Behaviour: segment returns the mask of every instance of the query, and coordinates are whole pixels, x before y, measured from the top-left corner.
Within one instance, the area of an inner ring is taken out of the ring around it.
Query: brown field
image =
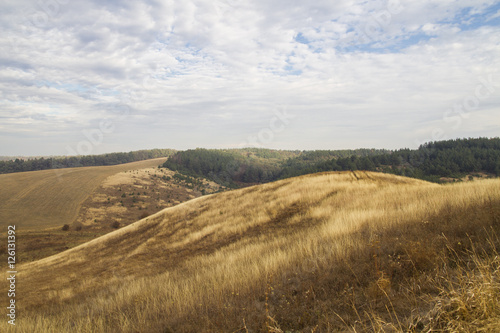
[[[149,160],[111,166],[71,168],[26,172],[0,175],[0,183],[1,187],[0,196],[0,228],[5,231],[8,225],[15,225],[21,229],[36,229],[59,226],[72,223],[77,216],[81,205],[84,201],[106,178],[119,172],[157,166],[166,160],[165,158]]]
[[[438,185],[412,179],[371,172],[344,172],[315,174],[198,198],[164,210],[123,228],[56,255],[18,266],[16,301],[18,314],[15,330],[2,320],[0,330],[26,332],[325,332],[476,331],[497,332],[500,328],[500,261],[498,253],[500,225],[500,180],[485,180],[458,184]],[[7,283],[2,282],[0,289],[7,290]]]

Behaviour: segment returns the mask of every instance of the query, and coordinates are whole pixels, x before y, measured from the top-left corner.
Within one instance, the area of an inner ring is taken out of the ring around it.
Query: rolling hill
[[[498,233],[500,229],[500,180],[489,180],[449,185],[437,185],[414,179],[371,172],[332,172],[303,176],[227,192],[204,196],[164,210],[116,231],[51,257],[18,266],[17,303],[19,307],[17,329],[28,332],[138,332],[324,332],[347,331],[395,331],[434,328],[453,330],[481,328],[491,332],[500,327],[498,280]],[[12,329],[3,321],[0,327],[4,332]],[[472,286],[480,288],[471,293],[466,289]],[[489,276],[490,281],[486,288],[481,287]],[[4,281],[0,286],[5,291],[8,285]]]
[[[106,178],[119,172],[156,166],[164,162],[166,158],[155,159],[110,166],[88,167],[58,169],[6,174],[0,175],[0,182],[2,189],[0,193],[0,225],[4,231],[8,225],[15,225],[23,229],[60,226],[72,222],[76,217],[82,203]]]

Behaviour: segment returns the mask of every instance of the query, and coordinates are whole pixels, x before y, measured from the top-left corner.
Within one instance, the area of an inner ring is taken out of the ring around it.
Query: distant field
[[[123,228],[51,257],[18,266],[18,310],[17,329],[29,332],[273,332],[339,332],[500,331],[500,239],[500,180],[487,180],[449,185],[439,185],[413,179],[378,173],[357,171],[315,174],[198,198],[164,210]],[[13,333],[5,322],[0,322],[0,329]],[[0,283],[1,290],[8,289],[5,281]]]
[[[82,203],[107,177],[123,171],[154,167],[164,162],[167,158],[160,158],[119,165],[60,169],[26,172],[0,175],[0,226],[3,231],[7,225],[15,225],[19,228],[27,229],[53,227],[72,223],[76,217]]]

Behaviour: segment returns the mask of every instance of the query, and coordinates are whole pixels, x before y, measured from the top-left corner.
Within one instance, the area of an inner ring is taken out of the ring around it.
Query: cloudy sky
[[[416,148],[422,142],[459,137],[500,136],[500,1],[481,0],[357,1],[231,0],[131,1],[7,0],[0,3],[0,155],[57,155],[90,154],[151,148],[220,148],[254,146],[283,149]]]

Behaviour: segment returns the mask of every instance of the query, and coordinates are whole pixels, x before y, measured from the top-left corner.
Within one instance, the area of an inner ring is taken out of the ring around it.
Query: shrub
[[[68,231],[70,228],[69,224],[64,224],[62,228],[62,231]]]
[[[144,212],[141,214],[140,213],[139,219],[143,219],[149,216],[150,214],[146,211]]]

